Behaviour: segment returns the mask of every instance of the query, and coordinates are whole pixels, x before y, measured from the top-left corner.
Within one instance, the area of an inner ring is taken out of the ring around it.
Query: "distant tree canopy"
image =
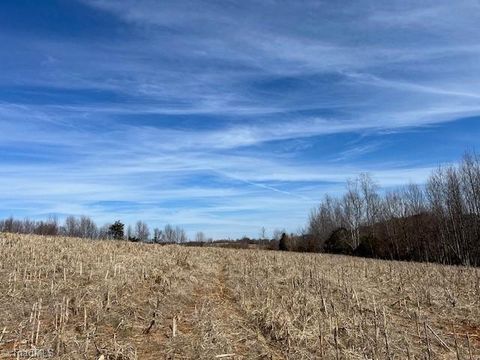
[[[475,154],[467,153],[459,164],[440,167],[432,173],[423,186],[412,184],[383,192],[368,174],[362,174],[357,178],[347,181],[345,193],[337,197],[326,195],[319,205],[310,212],[307,229],[288,235],[284,229],[273,230],[273,240],[265,239],[266,229],[261,227],[260,239],[243,238],[233,241],[207,239],[204,233],[198,232],[190,245],[272,249],[285,251],[324,252],[388,259],[423,261],[480,266],[480,158]],[[17,220],[12,217],[0,221],[0,232],[36,234],[49,236],[60,235],[76,237],[125,240],[167,244],[189,242],[184,228],[168,224],[162,229],[154,228],[152,237],[148,224],[139,220],[133,228],[128,226],[126,235],[121,220],[99,227],[87,216],[68,216],[62,226],[56,217],[50,217],[47,221]]]
[[[330,252],[402,260],[432,261],[451,264],[480,265],[480,158],[474,154],[466,154],[458,166],[440,167],[432,173],[424,186],[412,184],[397,189],[381,192],[373,180],[366,173],[348,182],[345,194],[341,197],[335,198],[327,195],[317,208],[312,210],[309,220],[308,232],[315,238],[315,242],[323,251]]]
[[[73,237],[96,239],[103,239],[126,240],[134,242],[148,242],[165,244],[170,243],[184,243],[188,241],[188,237],[184,229],[178,226],[173,226],[168,224],[162,229],[155,228],[153,231],[153,237],[147,223],[143,221],[137,221],[134,227],[129,224],[125,233],[125,224],[119,220],[113,223],[104,225],[100,227],[89,217],[83,215],[78,217],[70,215],[65,218],[63,225],[61,225],[56,217],[51,217],[45,221],[38,221],[26,219],[18,220],[11,217],[0,221],[0,232],[46,235],[51,236],[59,235]],[[196,236],[197,241],[207,242],[206,236],[200,231]]]

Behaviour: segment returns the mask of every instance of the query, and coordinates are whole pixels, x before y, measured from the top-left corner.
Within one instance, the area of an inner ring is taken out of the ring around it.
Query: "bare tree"
[[[145,242],[149,240],[150,232],[148,225],[144,222],[142,221],[138,221],[135,226],[135,237],[140,241],[141,241]]]
[[[163,232],[162,230],[158,228],[154,228],[153,235],[153,242],[155,243],[159,243],[163,241]]]
[[[362,204],[360,204],[360,208],[363,205],[364,216],[365,224],[369,226],[373,225],[378,219],[378,213],[380,209],[380,198],[377,192],[378,186],[373,180],[370,175],[366,173],[362,173],[357,180],[358,184],[359,185],[355,186],[356,190],[359,187],[362,198]]]
[[[166,225],[165,225],[163,233],[163,242],[170,243],[175,243],[176,241],[175,230],[172,225],[168,224]]]
[[[263,225],[262,228],[261,227],[259,235],[260,239],[265,239],[266,237],[266,229]]]
[[[308,233],[312,235],[316,244],[315,243],[315,248],[322,248],[324,244],[328,239],[332,232],[343,225],[343,216],[340,202],[338,200],[326,195],[324,199],[317,208],[313,209],[310,214],[308,228]]]
[[[65,220],[64,229],[65,227],[65,234],[68,236],[75,237],[79,237],[79,225],[75,216],[68,216]]]
[[[165,241],[163,242],[172,243],[183,243],[187,241],[187,236],[185,232],[181,227],[177,226],[174,228],[171,224],[167,224],[164,229],[163,233]]]
[[[405,199],[406,210],[404,215],[409,216],[420,214],[426,211],[425,195],[422,188],[416,184],[410,183],[403,191],[402,197]]]
[[[479,157],[475,154],[471,154],[467,153],[464,157],[460,167],[460,174],[462,182],[462,186],[465,198],[467,209],[470,214],[480,215],[480,161]]]
[[[93,239],[97,237],[98,235],[98,229],[96,224],[90,217],[82,215],[78,221],[78,232],[80,237]]]
[[[27,218],[26,217],[23,221],[23,232],[27,234],[33,234],[35,231],[36,226],[36,222]]]
[[[205,234],[202,232],[197,232],[195,237],[195,241],[201,243],[205,242],[206,240]]]
[[[178,226],[175,229],[176,238],[176,242],[179,243],[184,243],[188,241],[188,238],[186,233],[184,229]]]
[[[356,180],[349,180],[347,183],[347,191],[343,198],[343,211],[345,220],[351,233],[350,245],[352,249],[356,249],[360,242],[360,227],[364,218],[364,204],[362,196],[360,195],[359,184],[358,179]]]

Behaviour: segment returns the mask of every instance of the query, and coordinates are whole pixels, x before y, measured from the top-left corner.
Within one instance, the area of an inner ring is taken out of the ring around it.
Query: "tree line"
[[[382,191],[368,174],[361,174],[358,178],[348,181],[343,196],[335,197],[327,195],[316,208],[311,211],[306,234],[291,238],[290,250],[320,251],[399,260],[431,261],[449,264],[480,265],[480,159],[475,153],[467,153],[457,165],[441,166],[432,173],[424,185],[411,184],[392,190]]]
[[[393,189],[382,190],[368,174],[362,174],[358,177],[347,181],[344,195],[335,197],[328,195],[311,211],[306,228],[295,234],[286,235],[285,230],[274,230],[272,239],[267,238],[266,229],[262,228],[258,239],[243,238],[235,240],[212,240],[199,231],[193,239],[189,239],[183,228],[167,224],[164,228],[154,228],[152,232],[145,222],[139,221],[133,226],[126,226],[120,221],[99,226],[88,216],[68,216],[62,225],[54,216],[45,221],[18,220],[11,217],[0,221],[0,232],[22,233],[54,236],[58,235],[83,238],[128,240],[133,242],[178,243],[194,246],[212,246],[310,252],[326,252],[398,260],[429,261],[447,264],[480,265],[480,158],[474,153],[466,153],[458,164],[437,167],[423,185],[411,184]]]
[[[55,216],[41,221],[26,219],[21,220],[11,217],[0,221],[0,232],[43,235],[48,236],[62,236],[82,238],[99,239],[128,240],[134,242],[175,243],[184,243],[188,241],[187,235],[184,229],[178,226],[174,226],[169,224],[165,225],[163,229],[155,228],[151,231],[148,225],[143,221],[139,221],[132,227],[131,225],[127,226],[119,220],[99,227],[89,216],[67,216],[62,225]],[[206,237],[201,233],[197,233],[197,238],[202,240]]]

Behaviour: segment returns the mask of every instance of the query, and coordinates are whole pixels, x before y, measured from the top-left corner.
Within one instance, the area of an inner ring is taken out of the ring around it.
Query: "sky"
[[[270,236],[275,228],[294,232],[305,226],[310,210],[327,194],[341,194],[346,180],[368,171],[378,184],[387,188],[415,182],[421,184],[437,165],[457,161],[466,150],[478,150],[480,143],[480,1],[304,1],[62,0],[1,0],[0,7],[0,215],[41,219],[48,216],[89,215],[100,224],[120,219],[133,225],[139,218],[158,228],[168,223],[184,227],[192,237],[197,230],[215,238],[257,237],[264,226]]]

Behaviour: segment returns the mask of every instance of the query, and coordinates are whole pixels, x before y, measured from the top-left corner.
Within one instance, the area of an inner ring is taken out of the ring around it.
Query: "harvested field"
[[[93,241],[69,238],[0,234],[0,358],[14,358],[34,349],[34,355],[66,359],[397,359],[480,359],[480,269],[429,264],[392,262],[328,255],[286,253],[262,251],[135,244],[121,241]]]

